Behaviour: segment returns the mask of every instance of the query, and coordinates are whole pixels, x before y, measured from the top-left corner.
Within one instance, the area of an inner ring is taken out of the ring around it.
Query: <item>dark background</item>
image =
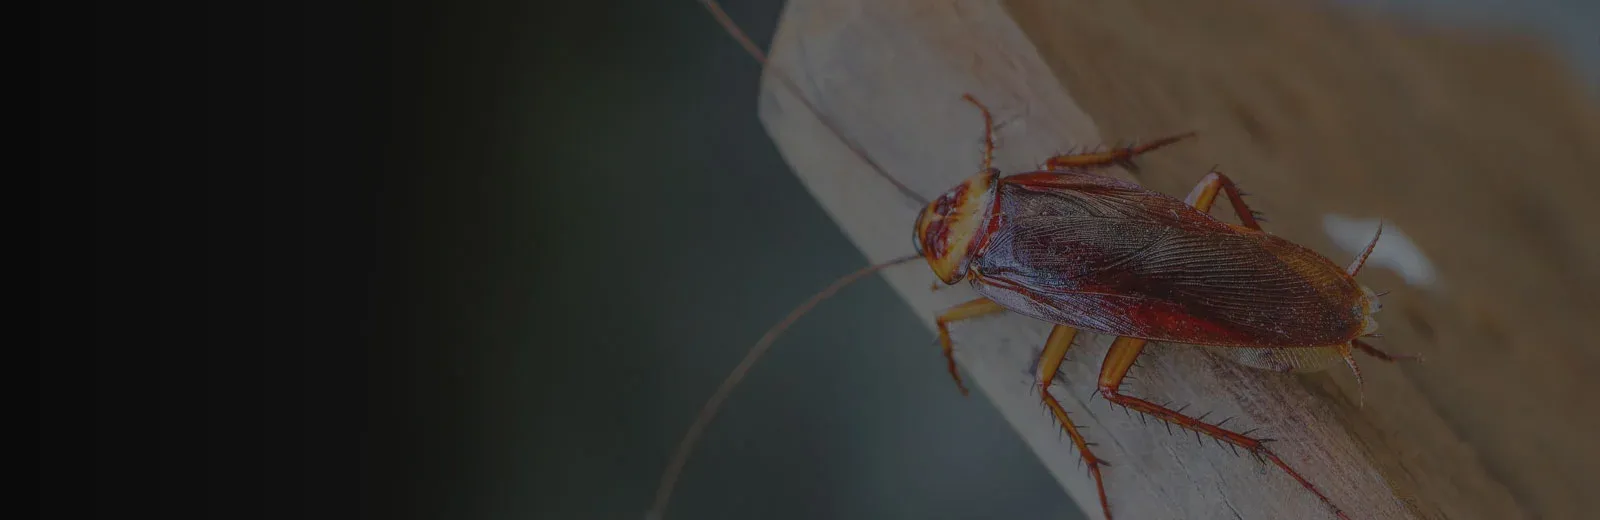
[[[669,2],[205,3],[57,3],[42,6],[40,64],[40,510],[172,518],[640,518],[668,456],[701,403],[760,333],[819,287],[865,263],[777,156],[754,114],[759,69],[694,1]],[[959,398],[928,332],[883,283],[873,278],[824,305],[795,328],[751,376],[704,439],[680,485],[668,518],[1074,518],[1078,510],[982,397]],[[726,6],[763,44],[778,19],[778,1]]]

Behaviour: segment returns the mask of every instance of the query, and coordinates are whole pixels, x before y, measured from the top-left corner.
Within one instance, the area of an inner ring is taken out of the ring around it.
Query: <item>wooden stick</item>
[[[842,136],[923,197],[935,196],[981,168],[983,123],[960,96],[969,91],[985,101],[1006,124],[1000,132],[994,165],[1009,173],[1033,168],[1036,161],[1071,147],[1103,145],[1092,121],[1067,96],[1027,39],[997,2],[984,0],[891,0],[861,3],[844,0],[790,0],[774,38],[769,58],[844,135],[837,136],[770,74],[763,80],[760,117],[792,168],[846,233],[874,263],[906,254],[918,206],[839,141]],[[1090,401],[1099,365],[1111,338],[1084,334],[1063,368],[1065,378],[1055,392],[1102,456],[1114,464],[1105,474],[1112,507],[1117,518],[1333,518],[1327,508],[1288,477],[1223,448],[1110,409],[1104,401]],[[1279,441],[1273,448],[1319,486],[1353,518],[1378,519],[1421,517],[1413,503],[1399,500],[1370,457],[1390,456],[1350,435],[1348,403],[1313,395],[1293,377],[1232,365],[1191,347],[1157,345],[1134,371],[1131,394],[1219,417],[1238,416],[1229,424],[1241,428],[1257,427]],[[1026,371],[1049,330],[1048,324],[1008,315],[959,324],[953,328],[961,367],[1010,422],[1090,518],[1101,518],[1094,485],[1041,403]],[[929,292],[930,272],[906,268],[884,275],[931,328],[938,312],[973,296],[968,289]]]

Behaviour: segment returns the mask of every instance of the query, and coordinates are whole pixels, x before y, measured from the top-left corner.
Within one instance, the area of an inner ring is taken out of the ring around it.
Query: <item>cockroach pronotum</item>
[[[839,279],[798,307],[763,336],[707,402],[679,446],[660,483],[650,515],[659,519],[696,440],[729,394],[780,333],[819,302],[857,280],[892,266],[923,259],[944,285],[966,282],[981,297],[948,309],[937,317],[938,340],[959,391],[968,393],[957,369],[947,324],[1007,310],[1053,324],[1036,366],[1041,399],[1080,453],[1096,484],[1104,518],[1112,517],[1100,471],[1106,462],[1099,458],[1049,389],[1079,330],[1116,337],[1102,363],[1096,394],[1109,402],[1235,446],[1277,466],[1319,498],[1338,518],[1348,518],[1329,498],[1260,440],[1120,391],[1124,378],[1149,341],[1208,347],[1221,357],[1244,365],[1278,371],[1319,368],[1342,361],[1354,372],[1359,388],[1361,375],[1352,353],[1357,349],[1387,362],[1421,357],[1385,354],[1360,338],[1375,335],[1380,296],[1354,279],[1378,241],[1382,228],[1350,264],[1341,267],[1313,250],[1266,232],[1229,177],[1213,168],[1182,200],[1095,172],[1111,166],[1132,167],[1134,158],[1193,136],[1187,133],[1102,151],[1048,157],[1041,170],[1005,175],[992,166],[994,121],[988,109],[970,93],[962,98],[976,107],[986,123],[981,170],[931,201],[921,198],[852,145],[851,149],[905,194],[925,205],[912,227],[915,254],[865,268]],[[713,0],[700,0],[729,33],[764,66],[768,60]],[[1208,213],[1219,193],[1226,193],[1240,224],[1218,221]],[[779,70],[769,71],[811,110],[821,116]]]

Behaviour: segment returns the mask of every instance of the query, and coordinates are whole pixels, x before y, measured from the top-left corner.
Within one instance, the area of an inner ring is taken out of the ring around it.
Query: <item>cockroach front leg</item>
[[[1050,388],[1067,353],[1077,333],[1077,329],[1057,324],[1052,330],[1039,359],[1037,372],[1042,399],[1054,417],[1078,449],[1083,460],[1096,483],[1099,497],[1106,519],[1110,520],[1111,514],[1100,471],[1100,465],[1110,465],[1095,456],[1090,448],[1091,444],[1086,441],[1058,401],[1050,392]]]
[[[994,125],[991,113],[987,107],[976,99],[974,95],[968,93],[963,95],[963,99],[972,104],[979,109],[985,122],[984,145],[983,171],[989,171],[992,167],[992,161],[994,148],[995,148],[993,136],[994,132]]]
[[[948,323],[974,318],[1005,311],[1004,307],[986,298],[979,298],[951,307],[936,317],[936,321],[938,332],[938,338],[947,361],[948,371],[955,381],[962,395],[968,395],[968,391],[959,375],[953,355],[953,346],[948,330]]]
[[[1133,159],[1138,156],[1194,136],[1194,131],[1166,137],[1144,143],[1115,148],[1101,152],[1069,154],[1053,156],[1046,160],[1045,166],[1047,170],[1065,170],[1104,167],[1114,165],[1119,165],[1131,171],[1137,171],[1138,167],[1133,163]]]
[[[1160,405],[1120,393],[1120,386],[1128,372],[1146,344],[1146,340],[1120,336],[1113,343],[1104,360],[1098,382],[1099,392],[1108,402],[1134,410],[1170,424],[1208,435],[1248,451],[1257,458],[1270,461],[1314,494],[1340,518],[1348,520],[1346,515],[1314,485],[1276,455],[1260,440],[1223,428],[1219,424],[1211,424]]]

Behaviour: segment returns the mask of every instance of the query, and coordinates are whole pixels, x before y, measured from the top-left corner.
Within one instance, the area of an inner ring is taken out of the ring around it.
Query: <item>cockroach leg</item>
[[[1421,354],[1389,354],[1357,338],[1351,342],[1357,349],[1375,358],[1386,362],[1409,361],[1424,362],[1425,360]]]
[[[1118,337],[1107,352],[1098,381],[1099,393],[1109,402],[1129,408],[1170,424],[1205,434],[1248,451],[1259,458],[1270,461],[1315,495],[1340,518],[1348,520],[1346,515],[1314,485],[1286,463],[1266,446],[1263,441],[1203,421],[1151,402],[1122,394],[1119,390],[1123,380],[1146,344],[1146,340],[1127,337]]]
[[[1068,326],[1056,325],[1052,329],[1044,348],[1040,351],[1039,358],[1036,363],[1039,384],[1043,388],[1048,389],[1052,383],[1065,359],[1066,353],[1073,343],[1077,330]]]
[[[1204,213],[1209,212],[1219,191],[1226,192],[1234,208],[1236,214],[1243,225],[1256,230],[1262,229],[1258,220],[1257,213],[1250,209],[1243,199],[1235,183],[1226,175],[1213,169],[1194,187],[1184,201]]]
[[[948,330],[948,323],[974,318],[1006,311],[1004,307],[986,298],[978,298],[952,307],[939,315],[936,319],[938,331],[938,336],[944,355],[947,359],[947,368],[950,374],[954,379],[962,395],[968,395],[968,391],[959,375],[953,355],[953,346]]]
[[[1354,375],[1358,388],[1358,408],[1364,408],[1364,381],[1359,367],[1353,355],[1353,350],[1351,345],[1348,343],[1335,348],[1335,349],[1343,359]]]
[[[1064,409],[1050,391],[1050,387],[1077,333],[1077,329],[1057,324],[1052,330],[1039,358],[1038,369],[1039,386],[1042,400],[1065,432],[1076,446],[1086,466],[1095,480],[1101,504],[1107,519],[1112,518],[1099,467],[1106,463],[1094,455],[1077,427],[1070,419]]]
[[[1194,131],[1181,134],[1165,137],[1141,144],[1125,146],[1119,146],[1103,151],[1098,150],[1082,153],[1054,156],[1047,159],[1045,166],[1047,170],[1068,170],[1078,168],[1092,168],[1119,165],[1131,171],[1138,171],[1137,166],[1132,162],[1135,157],[1194,136]]]
[[[987,171],[991,169],[992,165],[993,152],[995,147],[993,135],[995,127],[991,113],[987,107],[976,99],[974,95],[968,93],[963,95],[963,99],[977,107],[980,111],[985,122],[985,129],[984,138],[985,148],[983,162],[983,171]]]

